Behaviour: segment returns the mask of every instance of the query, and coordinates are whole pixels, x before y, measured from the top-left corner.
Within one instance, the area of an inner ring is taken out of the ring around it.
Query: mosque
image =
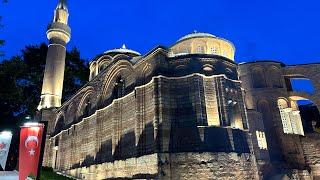
[[[66,1],[60,0],[54,14],[54,18],[47,32],[49,44],[40,103],[38,109],[41,114],[41,119],[48,122],[48,133],[46,139],[43,166],[50,167],[63,174],[80,179],[273,179],[286,177],[292,179],[320,179],[320,134],[313,132],[305,132],[297,101],[307,99],[313,102],[315,107],[320,108],[320,63],[287,66],[279,61],[258,61],[238,64],[235,60],[235,46],[228,40],[206,33],[195,32],[182,37],[169,47],[157,46],[144,55],[125,46],[104,52],[91,61],[89,82],[69,99],[61,104],[65,64],[66,46],[70,39],[71,29],[68,25],[69,14]],[[293,90],[290,80],[297,78],[309,79],[313,84],[316,91],[312,94]]]

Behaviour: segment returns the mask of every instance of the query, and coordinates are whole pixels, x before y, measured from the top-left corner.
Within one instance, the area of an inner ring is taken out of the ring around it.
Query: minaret
[[[71,30],[68,24],[68,17],[69,15],[66,0],[60,0],[54,12],[54,17],[53,21],[49,26],[46,34],[49,41],[45,70],[44,76],[40,103],[37,110],[59,107],[61,106],[62,91],[64,78],[64,74],[66,53],[66,45],[70,40]]]

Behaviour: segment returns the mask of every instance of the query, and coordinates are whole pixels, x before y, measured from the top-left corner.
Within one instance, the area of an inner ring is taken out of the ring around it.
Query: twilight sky
[[[98,54],[110,49],[120,47],[124,43],[130,48],[138,51],[144,54],[157,45],[170,46],[182,36],[193,31],[206,32],[225,38],[233,42],[236,47],[236,62],[243,62],[257,60],[275,60],[282,61],[288,64],[297,64],[316,62],[320,62],[320,35],[320,10],[320,0],[244,0],[199,0],[195,1],[187,0],[93,0],[89,1],[83,0],[69,0],[70,24],[72,31],[72,39],[67,48],[75,46],[80,50],[82,57],[90,60]],[[45,34],[47,25],[52,21],[54,9],[58,0],[9,0],[8,4],[0,6],[0,13],[3,17],[4,29],[0,30],[0,38],[6,39],[6,45],[3,49],[7,58],[17,54],[26,45],[47,42]]]

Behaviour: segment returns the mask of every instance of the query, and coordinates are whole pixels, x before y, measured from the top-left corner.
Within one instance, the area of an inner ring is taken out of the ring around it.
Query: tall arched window
[[[120,76],[115,83],[114,89],[113,92],[113,96],[115,99],[123,97],[125,94],[125,83],[124,79]]]
[[[280,114],[283,127],[283,129],[284,133],[288,134],[292,134],[293,132],[291,123],[290,118],[291,107],[290,109],[288,106],[288,102],[284,99],[279,99],[278,102],[278,106]]]
[[[266,83],[264,73],[262,68],[258,67],[257,67],[253,69],[252,72],[253,88],[262,88],[266,87]]]
[[[271,69],[270,74],[269,76],[271,81],[272,87],[277,88],[281,88],[283,87],[282,80],[282,76],[279,69],[275,67]]]
[[[229,117],[231,125],[233,128],[242,129],[243,129],[243,125],[242,118],[239,105],[236,101],[230,100],[228,101],[229,107]]]
[[[295,134],[304,135],[304,132],[300,114],[300,112],[298,109],[297,105],[292,101],[290,104],[291,107],[289,107],[288,102],[284,99],[279,99],[278,102],[278,106],[280,113],[281,118],[283,126],[283,129],[284,133],[291,134]]]

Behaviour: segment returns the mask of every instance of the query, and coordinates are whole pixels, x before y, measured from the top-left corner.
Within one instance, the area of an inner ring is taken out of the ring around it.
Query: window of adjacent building
[[[258,143],[258,145],[260,149],[265,149],[265,150],[269,149],[267,147],[267,143],[265,135],[265,132],[257,131],[256,130],[256,135]]]
[[[304,132],[300,114],[300,111],[298,110],[294,110],[288,106],[288,105],[287,101],[283,99],[279,99],[278,102],[278,106],[282,123],[283,127],[283,132],[287,134],[293,134],[304,135]]]

